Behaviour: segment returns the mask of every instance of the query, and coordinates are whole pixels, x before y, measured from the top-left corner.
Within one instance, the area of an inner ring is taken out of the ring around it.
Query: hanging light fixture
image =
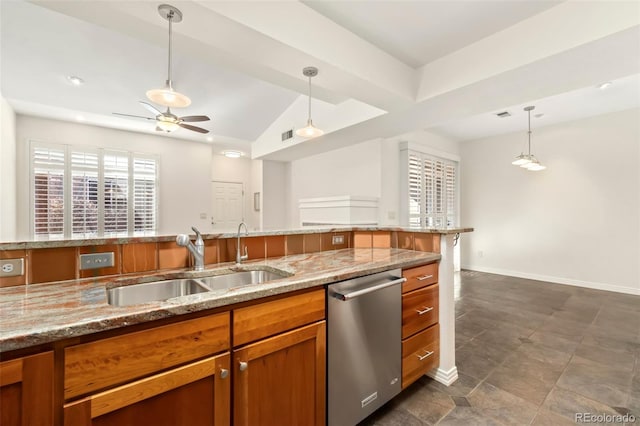
[[[168,75],[164,88],[154,89],[145,92],[148,99],[157,104],[169,107],[186,107],[191,104],[191,100],[186,96],[174,90],[172,86],[171,74],[172,56],[172,24],[182,22],[182,14],[179,9],[167,4],[158,5],[158,11],[161,16],[169,22],[169,37],[168,60]]]
[[[304,127],[296,130],[296,135],[306,138],[312,138],[320,136],[324,134],[322,130],[314,126],[312,122],[311,115],[311,77],[318,75],[318,69],[315,67],[304,67],[303,70],[303,75],[308,77],[309,85],[309,97],[308,116],[307,125]]]
[[[546,166],[542,165],[539,161],[535,156],[531,154],[531,125],[530,120],[531,112],[536,106],[528,106],[523,109],[528,113],[528,154],[521,153],[512,163],[514,165],[519,166],[526,169],[530,171],[540,171],[546,169]]]

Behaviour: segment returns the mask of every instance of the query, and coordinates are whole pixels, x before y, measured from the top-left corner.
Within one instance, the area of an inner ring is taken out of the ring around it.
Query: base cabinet
[[[325,424],[325,386],[326,368],[325,341],[326,325],[323,321],[253,343],[234,352],[234,424],[239,426],[258,425],[277,425],[281,426],[314,425],[320,426]]]
[[[54,359],[53,352],[45,352],[40,354],[20,358],[0,363],[0,425],[5,426],[49,426],[53,424],[53,417],[54,405],[53,401],[54,365]]]
[[[122,425],[187,426],[210,425],[221,426],[230,424],[230,374],[229,369],[230,357],[229,352],[196,362],[100,393],[88,397],[65,405],[64,410],[65,426],[118,426]]]

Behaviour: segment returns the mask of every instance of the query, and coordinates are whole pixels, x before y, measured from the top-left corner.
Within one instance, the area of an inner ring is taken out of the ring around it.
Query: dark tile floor
[[[456,278],[456,362],[459,374],[457,382],[447,387],[425,376],[363,422],[362,425],[545,425],[556,426],[574,424],[576,413],[603,415],[632,414],[635,418],[635,425],[640,425],[640,296],[636,296],[463,270]]]

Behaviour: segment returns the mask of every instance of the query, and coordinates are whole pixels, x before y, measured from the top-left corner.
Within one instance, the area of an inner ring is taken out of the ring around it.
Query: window
[[[157,208],[158,162],[155,156],[128,152],[31,142],[32,232],[35,239],[80,238],[99,236],[144,235],[155,234],[157,227]]]
[[[408,151],[405,157],[407,164],[407,174],[408,188],[405,199],[408,204],[408,212],[406,216],[409,226],[417,227],[440,228],[449,227],[457,225],[457,162],[455,161],[415,151]]]

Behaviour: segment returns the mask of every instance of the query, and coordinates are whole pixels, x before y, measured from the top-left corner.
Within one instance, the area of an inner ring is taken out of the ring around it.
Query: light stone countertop
[[[378,231],[441,234],[454,234],[472,232],[473,228],[468,227],[436,228],[423,228],[383,226],[337,226],[333,225],[317,226],[296,229],[249,231],[249,237],[307,234],[360,231],[361,232]],[[158,235],[153,236],[109,237],[103,237],[84,239],[19,241],[13,242],[0,242],[0,250],[15,250],[44,248],[71,247],[112,244],[121,244],[145,242],[164,242],[175,241],[177,235]],[[235,232],[212,234],[201,234],[205,240],[210,239],[235,238],[238,234]]]
[[[441,254],[390,248],[346,249],[288,256],[242,263],[245,269],[271,269],[284,270],[292,276],[264,283],[179,297],[167,300],[121,307],[112,306],[107,303],[107,288],[153,280],[211,275],[229,272],[234,265],[230,263],[217,265],[204,272],[195,272],[184,269],[166,271],[133,277],[105,277],[44,284],[0,288],[0,353],[45,344],[64,339],[204,310],[314,287],[390,269],[411,267],[441,260]]]

